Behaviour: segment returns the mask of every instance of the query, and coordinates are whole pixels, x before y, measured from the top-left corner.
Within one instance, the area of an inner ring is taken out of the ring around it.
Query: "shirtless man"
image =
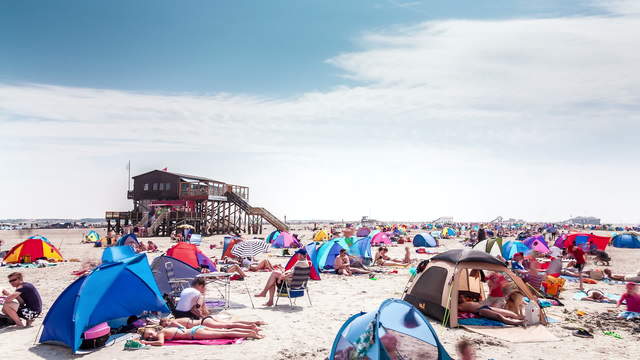
[[[459,295],[458,302],[458,311],[474,313],[483,317],[499,321],[509,325],[522,325],[524,322],[524,317],[520,316],[513,312],[508,310],[493,307],[480,304],[482,303],[475,302],[468,298],[462,295]]]
[[[370,272],[366,270],[357,268],[351,268],[349,255],[347,253],[346,249],[341,249],[338,256],[336,258],[334,264],[334,268],[337,274],[341,275],[350,276],[354,274],[369,274]]]

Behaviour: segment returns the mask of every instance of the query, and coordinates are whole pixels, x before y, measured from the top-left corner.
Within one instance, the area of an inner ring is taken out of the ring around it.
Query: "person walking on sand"
[[[567,250],[568,254],[574,257],[575,261],[574,267],[578,270],[579,278],[579,289],[582,290],[584,289],[583,284],[582,272],[584,268],[586,263],[585,252],[580,247],[572,245],[568,245]]]
[[[22,273],[18,272],[14,272],[8,275],[9,282],[16,290],[12,293],[6,290],[1,291],[7,297],[1,311],[6,315],[19,327],[31,326],[32,322],[42,313],[42,301],[40,295],[35,286],[30,283],[24,282]],[[22,319],[26,320],[26,325],[23,325]]]

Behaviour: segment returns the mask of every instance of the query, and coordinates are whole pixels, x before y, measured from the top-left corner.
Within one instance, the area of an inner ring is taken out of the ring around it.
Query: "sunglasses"
[[[19,280],[18,278],[13,278],[15,279],[9,279],[9,283],[11,283],[15,282]]]

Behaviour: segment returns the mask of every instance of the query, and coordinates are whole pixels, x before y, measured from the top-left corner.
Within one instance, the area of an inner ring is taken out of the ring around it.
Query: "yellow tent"
[[[325,241],[329,240],[329,234],[324,230],[319,230],[314,234],[313,241]]]

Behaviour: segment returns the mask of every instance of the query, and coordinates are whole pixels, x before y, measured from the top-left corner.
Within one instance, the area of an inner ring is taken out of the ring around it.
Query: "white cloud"
[[[601,174],[623,168],[635,177],[639,171],[625,165],[635,160],[640,122],[640,87],[639,54],[634,48],[640,33],[640,21],[633,2],[606,2],[606,9],[616,16],[478,21],[457,20],[437,21],[363,35],[361,51],[340,54],[327,61],[363,85],[302,94],[291,98],[268,98],[247,94],[155,94],[31,84],[0,84],[0,139],[3,149],[25,173],[35,170],[29,163],[35,159],[68,158],[90,163],[93,171],[104,171],[105,162],[89,161],[108,156],[119,161],[135,155],[147,167],[167,165],[236,182],[243,180],[253,185],[254,198],[291,217],[354,217],[372,211],[376,217],[423,219],[448,214],[464,218],[488,219],[500,214],[550,220],[584,212],[605,217],[611,221],[640,221],[632,211],[639,196],[628,191],[633,186],[626,178],[614,180]],[[228,156],[263,170],[260,174],[230,163],[218,168],[216,159]],[[0,212],[0,217],[34,210],[22,207],[19,196],[6,194],[15,204]],[[337,207],[326,200],[328,190],[333,195],[355,199]],[[192,162],[181,161],[178,152],[191,151]],[[609,207],[611,199],[627,199],[628,204]],[[76,207],[64,209],[65,214],[85,215]],[[91,211],[102,211],[111,204],[98,203]],[[0,184],[15,184],[14,178],[3,177]],[[74,183],[67,181],[56,185],[70,188]],[[484,202],[477,199],[481,193],[489,199]],[[74,172],[74,166],[64,166],[65,171]],[[48,215],[58,210],[46,207]],[[164,160],[151,154],[161,152]]]

